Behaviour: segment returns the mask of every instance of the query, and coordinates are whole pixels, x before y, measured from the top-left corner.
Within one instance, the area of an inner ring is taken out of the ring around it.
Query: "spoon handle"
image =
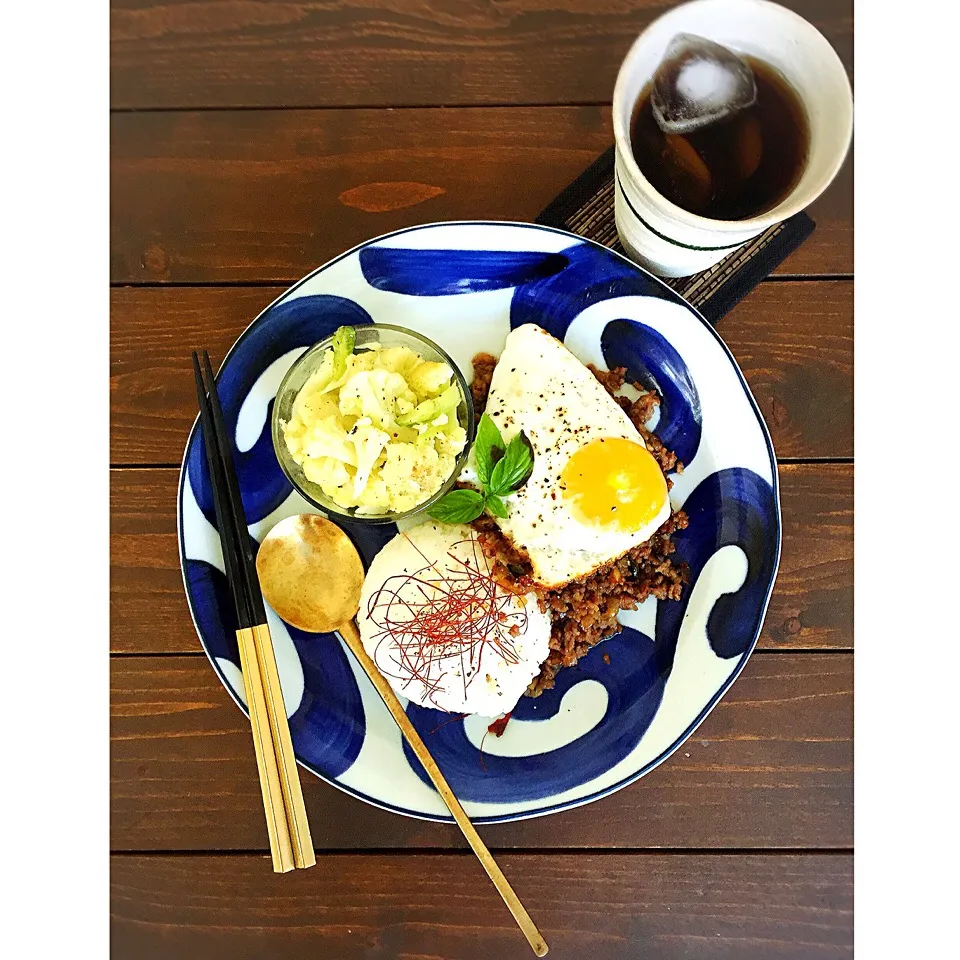
[[[338,632],[362,666],[445,803],[468,842],[503,899],[537,957],[544,957],[548,951],[547,944],[463,809],[420,736],[412,724],[392,688],[364,649],[356,623],[352,620],[339,628]]]

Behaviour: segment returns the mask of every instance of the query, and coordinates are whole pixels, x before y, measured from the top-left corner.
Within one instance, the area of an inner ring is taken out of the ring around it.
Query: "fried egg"
[[[649,539],[671,514],[666,479],[633,423],[592,373],[563,344],[536,325],[528,324],[511,331],[492,376],[486,410],[506,442],[522,430],[530,442],[534,456],[533,472],[524,486],[507,499],[508,518],[496,520],[503,533],[528,554],[536,582],[553,589],[585,576]]]
[[[363,584],[357,621],[364,648],[397,693],[423,706],[493,718],[512,710],[549,654],[550,617],[541,611],[533,594],[524,597],[508,592],[493,581],[475,532],[470,527],[427,522],[396,535],[373,559]]]

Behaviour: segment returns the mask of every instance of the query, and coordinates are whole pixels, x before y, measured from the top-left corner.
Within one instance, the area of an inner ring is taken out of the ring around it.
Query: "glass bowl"
[[[453,382],[459,390],[461,399],[456,411],[459,423],[466,430],[467,442],[457,457],[451,474],[436,493],[409,511],[380,514],[356,514],[356,508],[344,508],[329,498],[317,484],[307,479],[300,466],[292,458],[285,443],[281,422],[289,421],[295,397],[308,379],[318,368],[325,351],[332,347],[333,335],[311,347],[292,365],[280,384],[273,407],[271,430],[274,450],[282,470],[295,489],[308,501],[333,519],[340,519],[353,523],[377,524],[394,523],[424,512],[453,487],[467,459],[475,434],[474,411],[471,392],[464,376],[450,356],[431,340],[409,329],[389,324],[369,324],[356,327],[355,353],[376,342],[385,347],[406,346],[428,361],[445,362],[454,372]]]

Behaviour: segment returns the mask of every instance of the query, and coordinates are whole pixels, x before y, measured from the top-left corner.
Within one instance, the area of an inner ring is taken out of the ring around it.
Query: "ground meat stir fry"
[[[594,644],[620,631],[617,615],[621,609],[633,609],[650,595],[662,600],[677,600],[690,575],[686,564],[673,562],[672,534],[688,525],[684,511],[676,511],[648,541],[582,579],[557,590],[547,590],[530,580],[531,567],[525,554],[502,534],[491,517],[483,516],[473,523],[483,550],[491,562],[494,575],[506,588],[522,593],[535,592],[542,608],[551,612],[553,619],[550,654],[526,692],[531,698],[554,686],[556,673],[563,667],[574,665]],[[642,392],[637,400],[615,396],[625,382],[625,368],[601,371],[590,365],[591,371],[629,416],[664,472],[682,473],[683,464],[644,426],[661,400],[656,394]],[[490,354],[478,354],[474,359],[473,398],[478,419],[484,409],[495,361]]]
[[[471,391],[475,412],[475,416],[478,421],[484,411],[494,368],[498,359],[488,353],[478,353],[473,358],[474,378],[471,385]]]

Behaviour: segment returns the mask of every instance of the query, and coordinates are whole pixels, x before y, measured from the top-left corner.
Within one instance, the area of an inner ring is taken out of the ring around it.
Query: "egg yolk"
[[[639,443],[619,438],[605,438],[591,441],[571,456],[561,473],[563,494],[581,520],[622,532],[636,532],[656,518],[667,501],[668,493],[665,477],[653,456]]]

